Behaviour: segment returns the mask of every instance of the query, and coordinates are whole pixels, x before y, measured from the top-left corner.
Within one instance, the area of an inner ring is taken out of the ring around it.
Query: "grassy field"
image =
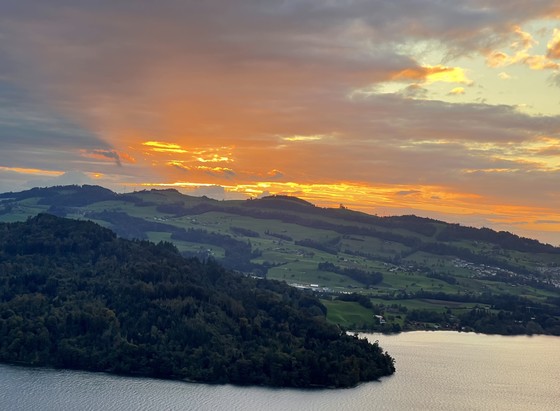
[[[357,303],[353,302],[346,302],[334,300],[320,300],[327,308],[327,320],[333,323],[339,324],[350,329],[359,327],[360,328],[370,328],[379,322],[372,310],[363,307]]]
[[[419,310],[424,310],[442,312],[446,312],[448,309],[452,311],[459,311],[476,307],[490,308],[489,306],[482,304],[451,301],[427,299],[405,299],[385,300],[377,298],[372,298],[371,300],[373,304],[377,304],[386,306],[397,305],[403,306],[410,310],[416,309]]]

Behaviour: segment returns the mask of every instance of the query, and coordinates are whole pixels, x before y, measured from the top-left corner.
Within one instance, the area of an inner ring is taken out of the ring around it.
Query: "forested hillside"
[[[120,239],[111,231],[92,222],[65,219],[42,213],[24,222],[0,224],[0,360],[5,362],[221,383],[303,387],[348,387],[394,372],[393,359],[377,345],[344,333],[337,327],[326,322],[324,306],[315,298],[283,283],[253,278],[228,272],[215,262],[183,258],[169,242],[153,243]]]

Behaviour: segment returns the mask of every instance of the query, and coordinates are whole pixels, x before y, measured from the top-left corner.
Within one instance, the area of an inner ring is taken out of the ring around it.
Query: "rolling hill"
[[[175,190],[149,190],[119,195],[102,187],[85,185],[36,188],[22,192],[0,194],[0,221],[22,221],[39,213],[48,213],[63,217],[91,220],[113,230],[122,238],[172,242],[183,255],[215,260],[229,268],[258,277],[281,280],[296,287],[313,289],[322,296],[330,320],[350,328],[389,331],[423,328],[471,329],[505,334],[526,333],[560,333],[560,248],[505,232],[467,227],[414,216],[378,217],[343,208],[322,208],[295,197],[275,196],[249,200],[223,201],[185,195]]]

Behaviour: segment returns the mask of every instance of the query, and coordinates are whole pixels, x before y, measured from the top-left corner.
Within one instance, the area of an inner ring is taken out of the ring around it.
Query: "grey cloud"
[[[267,174],[267,177],[273,180],[277,180],[281,179],[285,177],[285,174],[281,171],[276,169],[271,171]]]
[[[190,190],[186,190],[189,194],[197,196],[205,196],[216,199],[220,200],[224,200],[226,197],[226,191],[224,187],[218,185],[212,186],[198,187]]]
[[[316,168],[321,169],[321,177],[328,181],[344,179],[369,183],[438,185],[493,198],[497,201],[535,204],[559,205],[558,188],[559,173],[540,171],[538,164],[530,161],[529,153],[519,152],[525,158],[524,162],[509,160],[507,154],[514,150],[521,150],[518,145],[541,135],[560,137],[560,116],[531,117],[510,106],[493,106],[481,104],[454,105],[442,102],[428,102],[412,100],[393,95],[377,95],[352,104],[337,106],[340,115],[313,118],[314,113],[308,112],[304,114],[327,129],[344,131],[337,139],[317,142],[312,153],[293,152],[287,147],[281,158],[294,163],[278,165],[283,169],[296,170],[303,175],[313,175]],[[486,145],[478,147],[478,143],[493,143],[493,149]],[[318,106],[317,113],[330,110]]]
[[[558,71],[551,75],[549,80],[551,84],[555,86],[560,87],[560,72]]]
[[[236,174],[233,170],[227,169],[221,169],[219,170],[206,170],[205,173],[206,174],[213,177],[224,177],[230,179],[236,176]]]
[[[99,150],[107,152],[111,149],[110,145],[86,128],[82,127],[49,107],[38,103],[29,91],[4,81],[0,81],[0,143],[2,148],[0,152],[0,165],[15,167],[41,168],[49,170],[58,169],[65,163],[80,160],[79,150]]]
[[[44,187],[56,185],[75,185],[92,184],[96,184],[93,180],[85,174],[81,172],[77,171],[68,171],[63,174],[57,177],[37,179],[28,180],[25,185],[29,188],[36,187]]]
[[[315,124],[321,127],[316,133],[328,133],[334,130],[340,130],[348,134],[370,140],[435,140],[442,139],[450,141],[521,142],[534,135],[543,134],[554,136],[560,134],[560,116],[545,116],[535,117],[522,113],[512,106],[494,106],[486,104],[453,104],[444,102],[407,99],[401,96],[384,94],[365,97],[356,97],[350,101],[341,101],[334,98],[326,98],[318,102],[311,109],[305,108],[287,118],[295,126],[307,124]],[[323,116],[331,111],[337,115]]]
[[[46,106],[33,102],[33,98],[28,91],[14,85],[0,82],[0,140],[4,146],[8,145],[13,146],[24,145],[36,147],[78,147],[82,148],[105,147],[110,147],[107,143],[92,133],[56,112]]]
[[[47,6],[42,1],[11,7],[0,32],[7,40],[0,45],[4,58],[22,71],[13,77],[34,90],[37,96],[86,127],[104,128],[115,122],[113,112],[117,111],[130,123],[153,121],[149,127],[168,129],[164,111],[157,108],[158,102],[169,95],[186,102],[202,98],[209,99],[222,113],[231,109],[237,117],[254,118],[255,107],[280,119],[271,122],[287,128],[299,120],[292,106],[299,104],[302,120],[312,111],[312,117],[334,109],[363,123],[368,105],[386,114],[385,118],[400,112],[401,99],[382,99],[389,106],[381,108],[371,101],[362,110],[354,104],[341,107],[345,95],[350,89],[386,80],[394,72],[418,64],[396,50],[394,45],[405,40],[438,38],[453,47],[464,43],[486,41],[492,37],[485,28],[492,27],[498,37],[509,34],[512,19],[523,20],[543,15],[553,7],[554,2],[536,1],[530,7],[518,2],[475,1],[470,3],[429,0],[371,1],[285,1],[281,2],[229,1],[181,2],[96,2],[95,8],[89,4],[55,0]],[[429,119],[430,103],[409,103],[418,117],[407,116],[404,120],[422,128],[423,117]],[[436,108],[459,119],[457,112],[440,104]],[[182,82],[167,83],[165,78],[181,73]],[[506,140],[519,137],[508,135],[510,124],[500,132]],[[489,133],[482,128],[479,133],[469,134],[468,139]],[[450,125],[439,129],[441,135],[453,129]],[[398,138],[400,131],[394,126],[391,135]],[[223,101],[228,99],[236,99],[235,107]],[[476,114],[470,105],[470,118]]]
[[[113,150],[92,150],[91,153],[94,154],[102,156],[114,160],[116,164],[120,167],[122,166],[121,160],[119,154]]]
[[[396,52],[393,44],[412,39],[444,39],[453,48],[469,43],[468,53],[473,51],[473,43],[487,43],[489,38],[488,28],[493,27],[498,38],[508,34],[513,19],[528,19],[543,15],[552,7],[553,2],[535,1],[521,14],[519,3],[516,7],[494,2],[443,2],[434,0],[368,1],[286,1],[282,2],[222,1],[197,2],[97,2],[95,7],[82,2],[79,6],[64,1],[34,2],[11,9],[18,21],[8,14],[4,21],[4,35],[8,40],[3,47],[7,59],[11,56],[23,66],[35,69],[35,55],[20,50],[33,50],[40,55],[51,54],[50,60],[43,59],[41,69],[52,77],[59,73],[70,86],[78,73],[83,87],[99,94],[98,86],[109,83],[112,89],[139,93],[135,88],[159,65],[181,65],[186,78],[197,72],[197,67],[226,64],[233,70],[257,69],[272,70],[282,78],[280,68],[289,69],[292,65],[303,75],[309,72],[308,78],[315,79],[319,69],[334,88],[336,83],[365,84],[381,79],[389,71],[407,67],[414,63]]]
[[[186,173],[190,172],[190,171],[189,167],[182,164],[173,163],[172,166],[173,167],[176,169],[181,171],[182,172]]]
[[[538,151],[538,154],[541,155],[556,157],[560,156],[560,146],[553,146],[555,147],[551,147],[544,149],[542,149]]]
[[[422,192],[418,190],[402,190],[404,191],[399,191],[395,193],[398,196],[407,196],[412,195],[419,194]]]
[[[428,95],[428,90],[418,84],[413,84],[408,86],[398,93],[407,98],[426,98]]]
[[[13,192],[22,191],[27,188],[28,188],[26,184],[27,179],[18,173],[7,171],[0,170],[0,192]]]

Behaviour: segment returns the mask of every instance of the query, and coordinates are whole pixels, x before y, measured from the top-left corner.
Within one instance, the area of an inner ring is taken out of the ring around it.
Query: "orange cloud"
[[[527,50],[533,47],[538,42],[534,40],[531,34],[522,30],[520,26],[513,26],[513,30],[515,34],[519,39],[511,44],[511,48],[515,50]]]
[[[180,145],[172,143],[161,142],[157,141],[146,141],[141,144],[148,147],[153,151],[159,152],[180,153],[187,153],[187,150],[184,150]]]
[[[198,166],[197,165],[196,170],[202,171],[208,174],[218,176],[222,176],[228,178],[228,179],[232,177],[236,174],[233,169],[222,167],[212,167],[202,166]]]
[[[510,59],[508,55],[506,53],[499,51],[493,51],[493,52],[487,55],[486,60],[488,66],[494,68],[503,66],[507,65]]]
[[[468,215],[474,213],[493,215],[499,211],[504,215],[515,214],[523,209],[525,215],[537,215],[536,211],[529,207],[507,206],[492,202],[488,199],[474,193],[460,192],[444,187],[417,185],[378,185],[347,183],[325,184],[307,184],[292,182],[263,181],[259,183],[248,184],[224,185],[226,192],[246,195],[246,197],[275,194],[294,195],[310,201],[319,206],[336,206],[341,203],[354,209],[367,212],[388,215],[397,214],[400,209],[413,209],[430,213],[441,213],[461,215]],[[193,187],[210,186],[212,184],[201,184],[190,182],[177,182],[168,184],[153,184],[145,183],[144,186],[172,187],[189,189]],[[232,170],[218,170],[210,169],[210,172],[229,172]]]
[[[121,159],[122,160],[127,163],[132,164],[136,163],[136,159],[127,153],[125,152],[118,152],[119,155]]]
[[[57,177],[62,175],[65,173],[62,171],[47,170],[32,168],[12,167],[8,167],[0,166],[0,170],[5,171],[13,172],[23,174],[38,175],[49,176],[53,176]]]
[[[449,93],[451,95],[461,95],[465,94],[465,89],[462,87],[455,87],[457,88],[453,88]]]
[[[518,26],[514,26],[513,30],[515,35],[520,38],[509,46],[515,52],[511,55],[501,51],[493,51],[487,54],[486,59],[487,66],[494,68],[507,66],[515,64],[523,64],[534,70],[556,70],[560,69],[560,64],[554,62],[550,59],[556,58],[560,58],[560,30],[554,29],[553,37],[548,44],[546,55],[530,54],[530,49],[537,43],[529,33],[525,32]]]
[[[550,41],[547,46],[547,54],[546,56],[551,59],[560,59],[560,29],[555,28],[553,33],[553,37]]]
[[[166,163],[168,166],[172,166],[182,170],[188,171],[192,168],[184,164],[184,162],[180,161],[170,161]]]
[[[484,169],[464,169],[463,172],[468,174],[473,173],[482,173],[480,172],[487,173],[514,173],[520,170],[516,169],[510,168],[486,168]]]
[[[541,55],[536,55],[532,56],[528,56],[522,61],[533,70],[540,70],[551,69],[556,70],[560,68],[560,64],[554,62],[550,60],[547,56]]]
[[[486,61],[488,66],[494,68],[507,66],[519,63],[527,65],[531,70],[544,70],[549,69],[556,70],[560,68],[560,64],[551,61],[549,57],[544,55],[530,55],[524,51],[523,51],[511,56],[502,52],[494,52],[488,55]]]
[[[280,170],[274,169],[267,172],[268,177],[277,179],[280,178],[281,178],[285,175]]]
[[[221,156],[217,154],[213,154],[205,157],[201,156],[195,158],[199,162],[205,163],[210,162],[214,163],[221,162],[234,162],[232,161],[234,160],[229,157],[225,156]]]
[[[233,169],[225,167],[214,167],[202,165],[189,165],[184,161],[173,160],[165,163],[166,165],[182,171],[186,171],[191,173],[192,178],[196,180],[198,178],[204,179],[206,176],[210,175],[214,177],[223,177],[229,180],[231,178],[237,175]]]
[[[450,67],[439,65],[435,66],[424,66],[405,69],[398,72],[392,76],[392,80],[406,80],[419,81],[431,83],[436,82],[461,83],[467,84],[471,82],[466,75],[463,69],[459,67]]]
[[[325,136],[321,135],[293,135],[295,136],[283,137],[282,136],[282,140],[292,142],[306,142],[322,140]]]

